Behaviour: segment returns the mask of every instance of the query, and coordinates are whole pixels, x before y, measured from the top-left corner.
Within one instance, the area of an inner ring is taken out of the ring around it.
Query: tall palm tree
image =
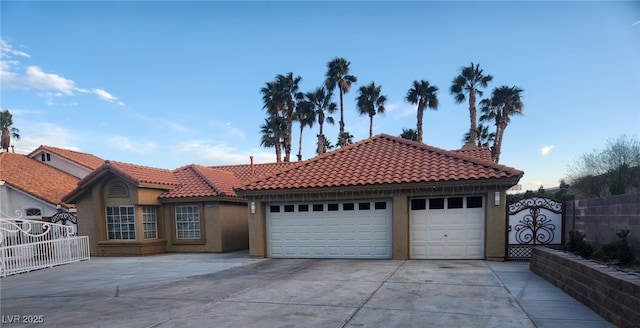
[[[409,129],[403,128],[402,130],[402,134],[399,136],[402,138],[414,141],[418,141],[418,133],[417,131],[413,129]]]
[[[343,135],[345,131],[343,95],[349,91],[352,84],[357,82],[357,77],[349,74],[349,68],[350,62],[343,58],[335,58],[327,64],[328,70],[326,76],[325,85],[329,91],[333,91],[337,86],[339,90],[340,106],[339,136]],[[340,144],[340,146],[344,146],[344,144]],[[341,140],[344,138],[338,138]]]
[[[489,126],[482,123],[479,123],[477,126],[476,137],[477,135],[476,141],[472,141],[477,144],[478,147],[485,148],[490,148],[491,143],[495,140],[495,133],[489,131]],[[470,133],[466,132],[463,137],[463,142],[466,143],[472,142],[470,138]],[[482,115],[480,121],[483,122]]]
[[[378,113],[382,114],[385,112],[385,108],[386,96],[381,94],[381,86],[376,86],[374,82],[370,84],[359,88],[359,95],[356,99],[357,103],[357,107],[359,111],[360,115],[368,115],[370,123],[369,136],[370,138],[372,136],[373,122],[373,117]]]
[[[430,84],[428,81],[424,80],[419,81],[415,80],[412,88],[410,88],[405,99],[408,102],[417,106],[417,137],[416,141],[423,142],[423,113],[425,108],[430,108],[437,111],[438,105],[438,100],[437,96],[438,88]]]
[[[523,114],[524,105],[521,98],[523,90],[515,86],[510,87],[505,85],[495,88],[492,92],[491,98],[482,100],[480,104],[483,114],[481,118],[484,120],[494,120],[496,127],[494,145],[492,149],[492,156],[495,162],[499,162],[503,138],[506,127],[510,122],[510,117]]]
[[[293,119],[300,124],[299,145],[299,150],[297,155],[298,161],[302,161],[302,148],[303,130],[307,125],[310,129],[312,127],[316,119],[316,113],[314,109],[314,105],[310,102],[303,101],[305,102],[299,102],[293,115]]]
[[[334,118],[329,114],[333,114],[337,110],[337,105],[331,100],[332,96],[332,92],[327,90],[323,87],[318,87],[313,91],[305,94],[305,101],[311,104],[318,120],[319,128],[317,147],[316,153],[319,154],[325,153],[327,149],[326,144],[327,139],[324,134],[323,128],[325,121],[330,124],[334,125]]]
[[[302,92],[299,91],[299,87],[298,85],[301,80],[300,76],[293,77],[293,73],[290,72],[285,75],[280,74],[276,76],[275,80],[282,106],[281,111],[281,115],[283,118],[286,125],[286,134],[283,136],[284,140],[285,154],[284,161],[289,162],[291,157],[292,139],[292,135],[293,115],[296,105],[296,101],[302,100],[303,96]]]
[[[265,87],[260,89],[263,96],[263,110],[265,108],[269,117],[265,120],[265,124],[261,126],[262,139],[261,140],[261,145],[267,148],[274,147],[276,155],[276,162],[282,162],[282,145],[281,141],[283,136],[284,131],[279,128],[281,119],[282,100],[277,85],[275,81],[272,81],[265,83]]]
[[[260,145],[265,148],[275,147],[276,151],[276,162],[282,162],[281,151],[282,140],[280,136],[282,135],[283,131],[286,127],[281,118],[277,116],[270,116],[269,118],[265,118],[264,123],[261,127],[261,140]]]
[[[0,121],[1,137],[0,144],[1,148],[8,152],[10,147],[11,137],[15,138],[16,140],[20,140],[19,129],[13,127],[12,115],[7,108],[6,110],[0,112]]]
[[[474,65],[472,61],[471,66],[462,67],[458,76],[453,79],[450,89],[450,93],[454,96],[456,102],[461,103],[467,99],[467,93],[468,95],[470,122],[470,140],[476,140],[476,117],[477,113],[476,108],[476,96],[480,97],[484,94],[479,88],[486,88],[488,84],[494,78],[490,75],[484,75],[483,70],[479,68],[479,64]]]

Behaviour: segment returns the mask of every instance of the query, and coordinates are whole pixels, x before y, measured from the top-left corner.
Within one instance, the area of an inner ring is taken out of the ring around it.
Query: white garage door
[[[483,196],[465,196],[458,197],[414,198],[411,201],[410,226],[410,258],[415,259],[484,259],[485,211]]]
[[[267,255],[273,258],[380,258],[387,259],[392,257],[392,208],[390,200],[377,200],[373,201],[287,203],[272,203],[267,205],[266,209]]]

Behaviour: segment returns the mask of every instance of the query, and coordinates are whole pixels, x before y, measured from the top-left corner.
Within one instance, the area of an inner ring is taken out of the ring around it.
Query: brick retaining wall
[[[540,276],[590,308],[604,318],[619,327],[640,327],[640,276],[621,272],[609,267],[586,260],[573,254],[544,247],[534,247],[530,263],[530,270]]]

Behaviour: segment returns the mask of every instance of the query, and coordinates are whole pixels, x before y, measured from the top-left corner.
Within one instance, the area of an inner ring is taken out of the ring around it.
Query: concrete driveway
[[[21,321],[32,316],[42,316],[43,323],[32,325],[39,327],[446,327],[518,327],[567,326],[610,327],[608,323],[586,308],[530,272],[526,263],[502,263],[479,261],[314,260],[304,259],[250,259],[245,251],[226,254],[167,254],[145,257],[101,258],[8,277],[0,279],[2,327],[25,327],[30,325],[8,321],[19,316]],[[555,317],[547,315],[544,306],[549,300],[537,301],[545,287],[548,291],[542,294],[564,299],[564,307]],[[530,312],[521,305],[526,303],[531,294]],[[579,314],[571,320],[568,310]],[[533,278],[531,293],[525,292]]]

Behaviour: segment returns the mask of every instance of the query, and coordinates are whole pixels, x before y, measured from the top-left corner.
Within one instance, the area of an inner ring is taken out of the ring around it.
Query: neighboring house
[[[70,174],[80,179],[84,177],[99,167],[104,163],[104,159],[98,157],[94,155],[56,147],[42,145],[26,156]]]
[[[0,154],[0,217],[5,218],[37,220],[48,220],[58,212],[71,210],[72,206],[61,201],[62,197],[70,191],[74,189],[79,179],[74,176],[55,168],[34,160],[22,154],[5,152]]]
[[[283,258],[358,258],[411,259],[477,259],[504,260],[506,239],[506,190],[517,183],[523,175],[522,171],[492,162],[488,150],[473,146],[454,151],[448,151],[400,138],[382,134],[296,164],[287,169],[251,182],[235,191],[249,202],[249,240],[251,256]]]
[[[65,197],[65,201],[74,203],[78,206],[79,228],[80,234],[89,236],[92,255],[108,256],[113,255],[140,255],[167,252],[222,252],[248,248],[248,213],[246,201],[238,197],[233,189],[256,176],[276,170],[282,165],[265,164],[212,167],[189,165],[172,171],[168,170],[112,161],[106,163],[80,181],[77,188]]]

